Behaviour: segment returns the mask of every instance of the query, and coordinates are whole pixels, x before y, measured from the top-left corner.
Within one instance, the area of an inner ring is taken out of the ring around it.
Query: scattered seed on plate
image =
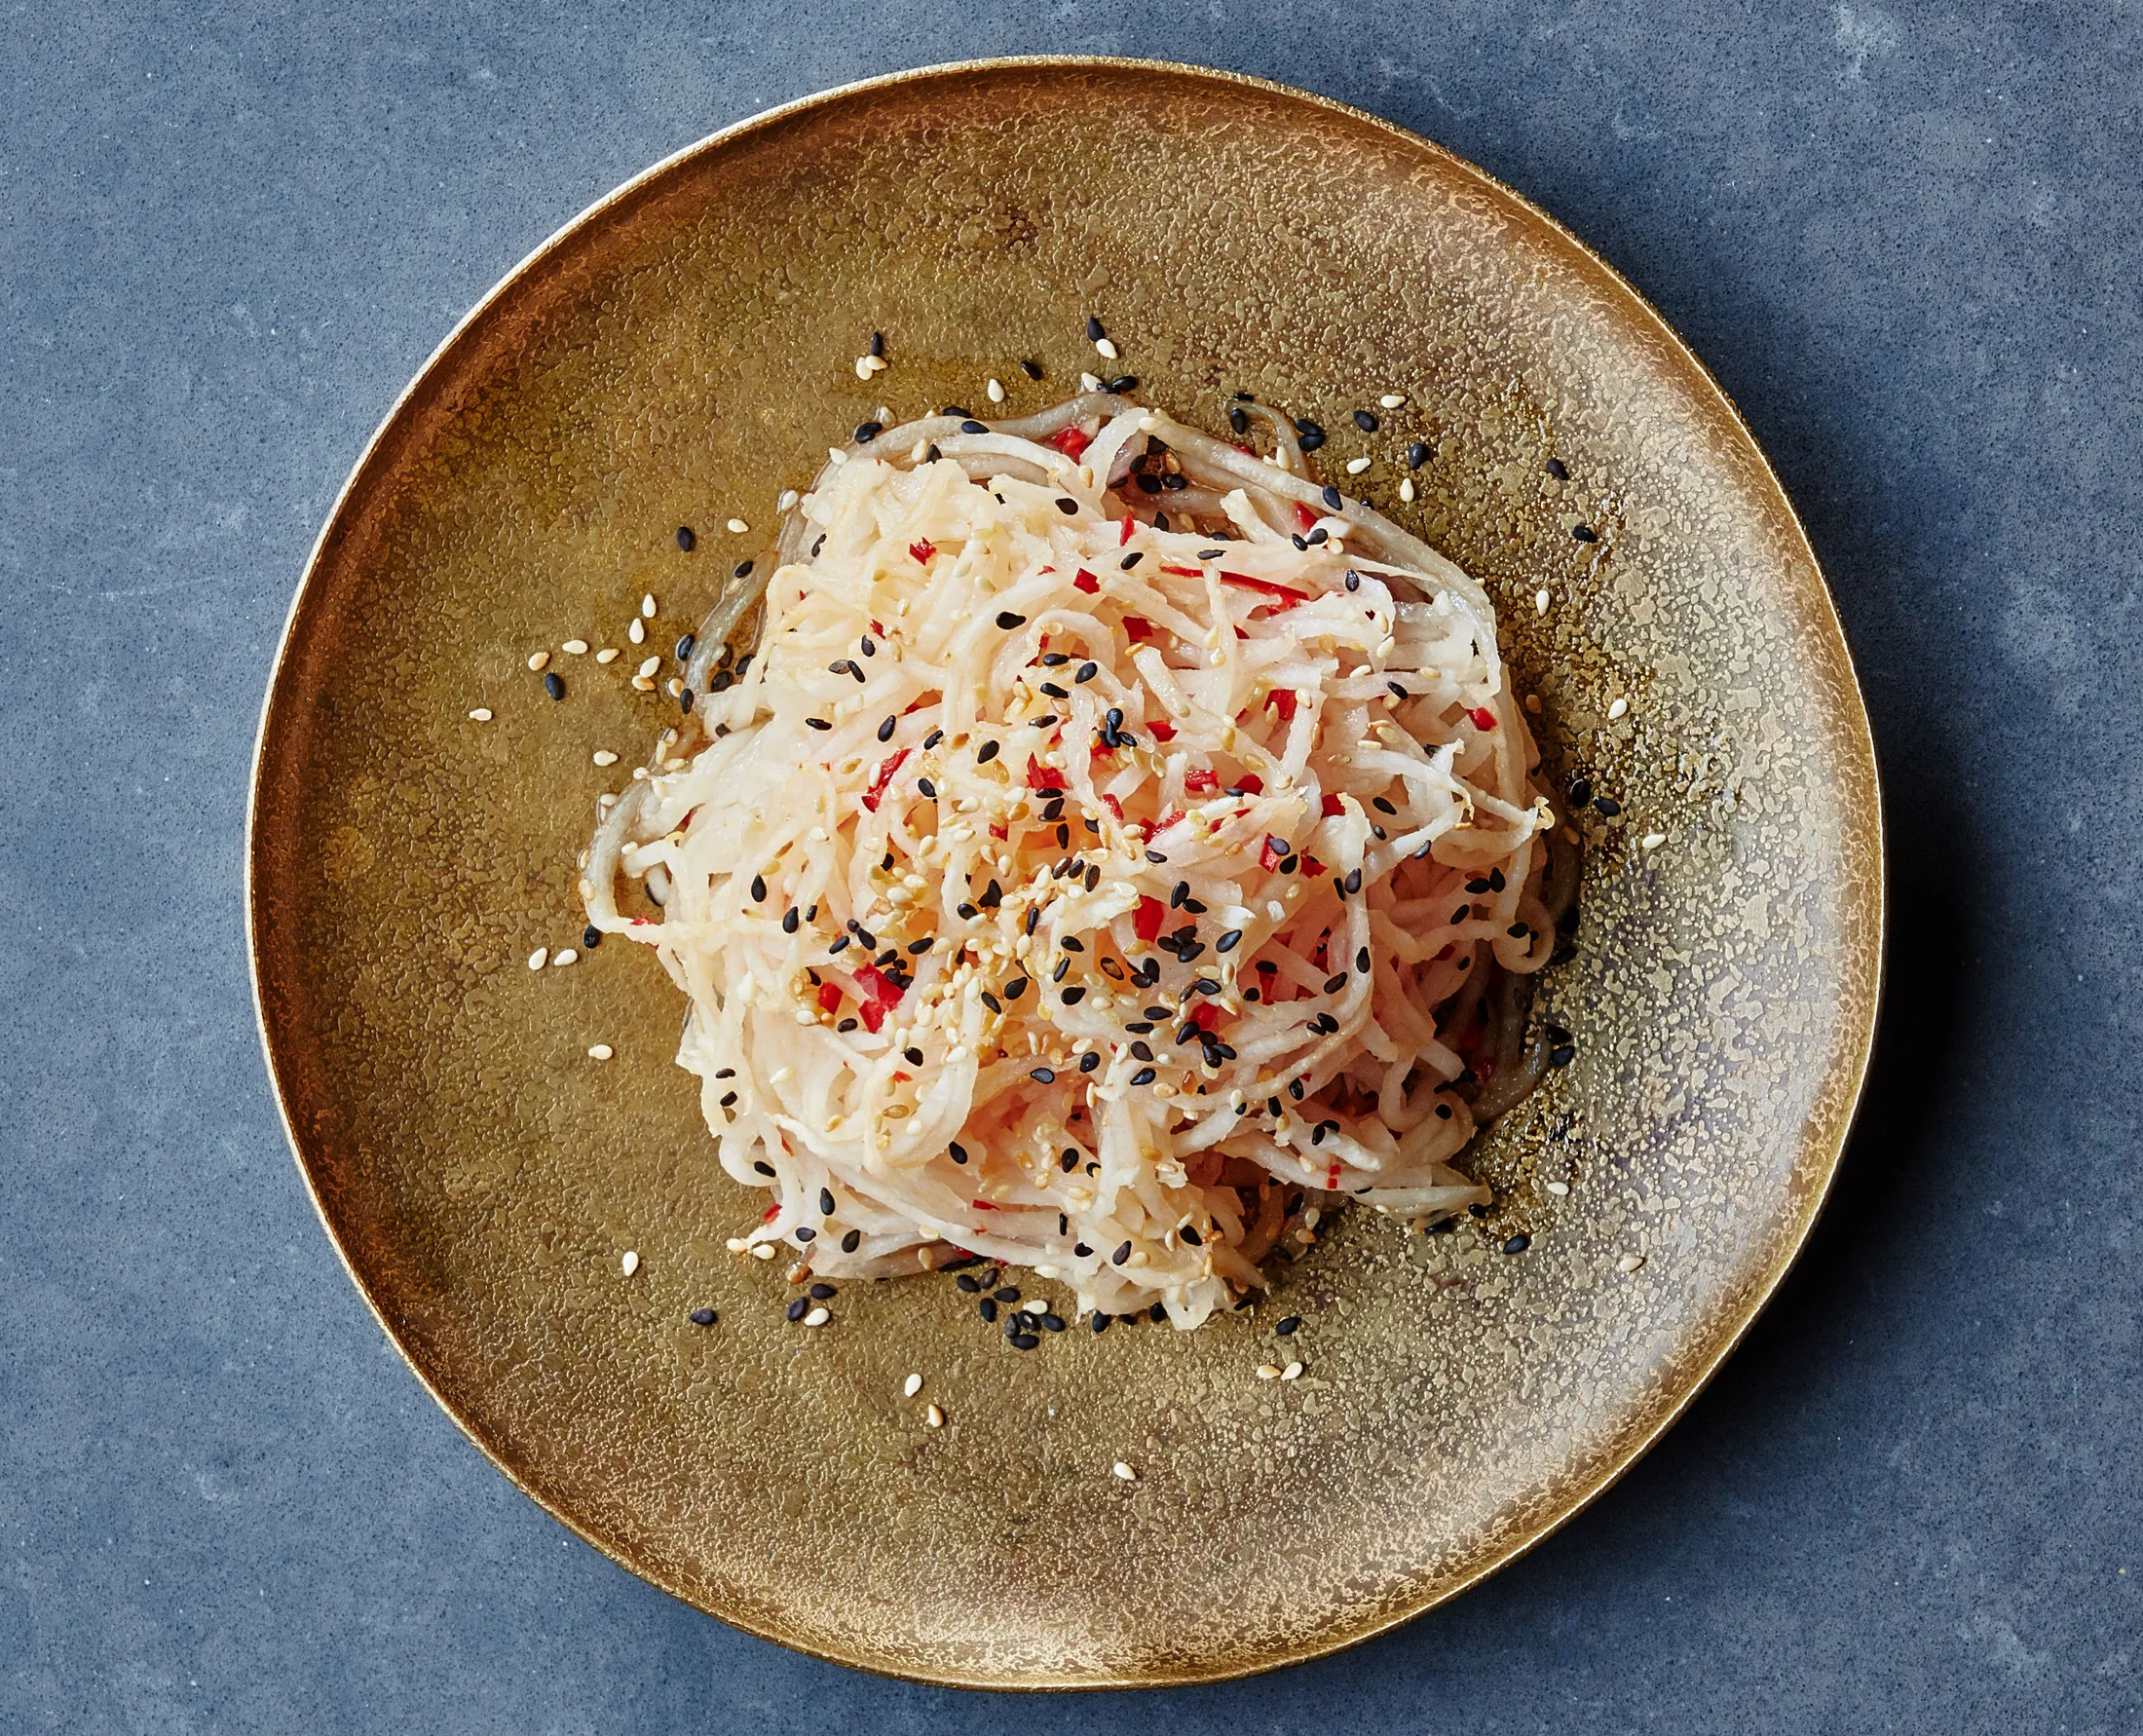
[[[661,660],[659,656],[651,656],[644,660],[637,670],[637,674],[641,677],[652,677],[659,669]]]
[[[716,1324],[718,1317],[716,1310],[704,1306],[691,1311],[687,1318],[696,1326],[708,1327]]]
[[[588,649],[587,641],[576,638],[564,642],[562,649],[565,653],[573,655],[582,655],[586,653]]]
[[[598,1043],[588,1047],[587,1054],[589,1058],[599,1061],[606,1061],[613,1058],[614,1051],[611,1045],[604,1043]]]
[[[1640,848],[1647,852],[1657,849],[1667,841],[1665,834],[1654,832],[1645,835],[1640,841]]]
[[[1082,391],[1089,392],[1101,391],[1102,383],[1098,376],[1088,373],[1081,373],[1080,380]]]
[[[606,749],[595,751],[591,756],[592,764],[600,768],[606,768],[617,763],[620,756],[615,752]]]
[[[825,1325],[831,1318],[830,1311],[827,1307],[820,1305],[811,1308],[803,1318],[803,1324],[808,1327],[819,1327]]]
[[[1536,591],[1534,601],[1537,614],[1544,616],[1548,611],[1551,605],[1552,599],[1550,591],[1544,587]]]
[[[1112,1467],[1112,1475],[1120,1481],[1131,1482],[1136,1480],[1137,1474],[1127,1462],[1117,1460]]]
[[[568,966],[577,962],[580,954],[571,947],[558,950],[553,956],[550,962],[552,969]]]
[[[1284,1380],[1295,1380],[1300,1377],[1304,1369],[1303,1363],[1297,1360],[1290,1362],[1282,1372],[1280,1377]]]
[[[1258,1378],[1264,1380],[1279,1378],[1282,1371],[1278,1366],[1269,1363],[1259,1366],[1255,1371]]]
[[[1345,468],[1348,474],[1360,474],[1371,467],[1372,460],[1367,456],[1359,456],[1348,461]]]
[[[630,685],[636,690],[642,692],[654,692],[656,685],[654,678],[649,676],[637,675],[631,679]],[[644,774],[636,773],[636,776]]]
[[[770,1244],[761,1243],[753,1246],[751,1250],[753,1257],[765,1261],[770,1261],[774,1258],[775,1252],[774,1248]]]
[[[493,713],[489,707],[478,707],[470,711],[469,716],[471,721],[486,722],[492,721]]]
[[[1120,359],[1118,350],[1112,340],[1104,336],[1095,340],[1094,346],[1097,353],[1106,359],[1113,361]]]
[[[800,497],[797,491],[792,489],[784,491],[777,501],[777,509],[784,512],[788,511],[798,505]]]
[[[1413,479],[1410,476],[1402,479],[1399,490],[1400,497],[1403,502],[1410,503],[1417,497]]]
[[[1635,1272],[1646,1264],[1646,1256],[1632,1253],[1624,1255],[1617,1263],[1618,1270],[1626,1274]]]
[[[596,661],[600,664],[607,664],[617,660],[620,654],[616,648],[606,648],[596,653]]]
[[[1539,715],[1541,711],[1541,703],[1537,694],[1527,694],[1524,698],[1524,708],[1529,714]]]
[[[933,1403],[926,1408],[926,1418],[928,1425],[932,1428],[938,1428],[943,1426],[946,1419],[945,1413],[937,1404]]]
[[[747,522],[739,518],[733,517],[727,521],[727,529],[733,534],[747,534],[750,528]]]
[[[627,632],[628,640],[634,644],[644,643],[646,636],[646,630],[641,620],[636,617],[629,622]]]
[[[637,1251],[628,1250],[621,1255],[620,1267],[623,1275],[629,1277],[635,1274],[641,1262]]]
[[[1381,408],[1388,410],[1399,408],[1407,402],[1407,396],[1402,394],[1385,394],[1380,396],[1378,401]]]
[[[640,606],[640,613],[643,618],[652,619],[658,614],[658,608],[657,601],[653,594],[644,594]]]
[[[1567,1183],[1558,1181],[1552,1181],[1545,1184],[1546,1191],[1553,1195],[1560,1196],[1567,1195],[1570,1189]]]
[[[528,968],[533,971],[541,970],[548,961],[548,948],[539,947],[532,952],[527,961]]]
[[[527,667],[533,672],[542,672],[547,665],[550,660],[550,653],[546,650],[532,654],[527,660]]]
[[[923,1383],[922,1377],[919,1374],[911,1373],[904,1381],[902,1389],[904,1397],[912,1397],[919,1393]]]
[[[1619,697],[1610,703],[1606,714],[1610,720],[1618,720],[1628,713],[1629,702],[1626,697]]]
[[[986,382],[986,395],[992,403],[1002,403],[1005,398],[1005,389],[999,381],[993,377]]]
[[[565,696],[565,685],[556,671],[545,673],[544,684],[547,696],[554,700],[561,700]]]

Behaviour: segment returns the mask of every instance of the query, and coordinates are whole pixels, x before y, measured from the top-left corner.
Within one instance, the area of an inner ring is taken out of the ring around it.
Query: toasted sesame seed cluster
[[[881,1276],[985,1259],[1062,1281],[1097,1318],[1151,1308],[1189,1328],[1261,1284],[1261,1262],[1313,1236],[1317,1214],[1344,1196],[1422,1224],[1487,1198],[1451,1161],[1514,1083],[1485,1093],[1485,1047],[1514,987],[1548,961],[1575,868],[1548,848],[1556,817],[1532,781],[1534,747],[1504,678],[1488,600],[1465,573],[1308,472],[1301,430],[1241,403],[1230,421],[1269,424],[1270,459],[1099,390],[1025,421],[989,424],[957,410],[892,429],[867,421],[792,506],[762,591],[738,589],[699,632],[679,685],[680,722],[605,819],[583,870],[591,929],[653,943],[691,1005],[679,1062],[702,1078],[704,1110],[726,1173],[773,1196],[738,1253],[787,1246],[825,1276]],[[764,610],[753,654],[734,659],[726,644],[746,601]],[[659,914],[627,916],[618,898],[636,884]]]

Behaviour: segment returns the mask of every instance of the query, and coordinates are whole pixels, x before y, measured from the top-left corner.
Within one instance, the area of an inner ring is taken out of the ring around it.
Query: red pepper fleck
[[[911,715],[922,709],[927,705],[939,699],[942,696],[933,693],[920,698],[905,708],[902,715]]]
[[[1200,578],[1204,577],[1202,569],[1169,565],[1163,565],[1158,569],[1163,573],[1178,576]]]
[[[1123,623],[1128,639],[1134,643],[1143,642],[1151,638],[1154,630],[1150,623],[1141,616],[1128,615],[1123,618]]]
[[[1073,423],[1059,431],[1048,442],[1052,447],[1076,462],[1091,443],[1092,436],[1085,434]]]
[[[1291,608],[1310,600],[1309,593],[1254,577],[1223,571],[1221,576],[1222,582],[1264,595],[1271,596],[1286,607]]]
[[[1324,865],[1312,855],[1305,853],[1301,857],[1300,871],[1305,877],[1319,877],[1325,872]]]
[[[862,965],[854,973],[866,994],[859,1007],[859,1015],[868,1030],[874,1034],[882,1028],[885,1013],[899,1003],[903,993],[874,965]]]
[[[1184,778],[1185,793],[1200,794],[1217,793],[1220,787],[1218,774],[1210,769],[1186,772]]]
[[[1495,725],[1496,719],[1493,711],[1485,707],[1477,707],[1469,710],[1468,716],[1477,728],[1483,731],[1491,730]]]
[[[1138,521],[1127,513],[1121,522],[1119,538],[1119,547],[1127,544],[1137,529]]]
[[[1262,871],[1271,872],[1277,869],[1280,863],[1290,852],[1288,844],[1277,838],[1267,834],[1260,849],[1258,864]]]
[[[1344,815],[1344,807],[1341,798],[1337,794],[1327,793],[1322,797],[1321,813],[1323,817],[1333,817]]]
[[[990,835],[1001,841],[1008,841],[1008,831],[1005,826],[993,823],[988,828]]]
[[[1000,1208],[991,1202],[977,1198],[972,1203],[973,1209],[980,1211],[996,1211]]]
[[[874,620],[870,624],[874,634],[882,638],[888,636],[883,626],[878,621]]]
[[[1166,743],[1173,740],[1177,734],[1175,726],[1165,719],[1152,720],[1147,726],[1156,740]]]
[[[1209,1000],[1201,1001],[1189,1015],[1189,1021],[1200,1030],[1210,1032],[1216,1028],[1219,1020],[1219,1008]]]
[[[1337,1189],[1341,1171],[1341,1163],[1336,1159],[1333,1159],[1328,1166],[1326,1191],[1334,1191]]]
[[[1166,917],[1166,909],[1158,899],[1142,895],[1136,908],[1134,919],[1135,932],[1140,939],[1150,942],[1158,936]]]
[[[818,990],[817,1002],[821,1009],[828,1012],[836,1011],[844,999],[840,986],[830,982],[821,984]]]
[[[867,811],[875,812],[879,811],[884,794],[900,766],[911,754],[912,750],[904,748],[882,764],[862,799],[862,803]]]
[[[635,927],[646,925],[655,925],[657,920],[643,917],[630,919],[630,925]]]
[[[895,1071],[891,1076],[891,1081],[896,1082],[908,1082],[915,1076],[904,1071]]]
[[[1103,804],[1119,824],[1124,822],[1124,814],[1119,799],[1111,794],[1104,793],[1099,797]]]
[[[1306,533],[1318,523],[1318,514],[1306,506],[1297,502],[1295,510],[1299,528]]]
[[[1030,754],[1027,773],[1027,785],[1033,791],[1064,790],[1068,787],[1064,774],[1058,771],[1042,767],[1035,756]]]
[[[1100,588],[1099,580],[1093,573],[1082,568],[1076,574],[1072,582],[1075,589],[1086,594],[1097,594]]]
[[[909,554],[920,564],[927,564],[936,551],[933,544],[925,539],[909,545]]]
[[[771,1222],[778,1215],[781,1208],[778,1201],[769,1207],[763,1214],[762,1219],[763,1224]]]
[[[1265,708],[1274,711],[1282,722],[1292,722],[1297,712],[1297,697],[1292,690],[1276,690],[1269,693],[1265,701]]]

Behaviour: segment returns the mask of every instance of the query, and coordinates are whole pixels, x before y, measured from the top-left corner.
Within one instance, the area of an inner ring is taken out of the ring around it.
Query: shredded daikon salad
[[[712,611],[686,666],[682,718],[600,825],[581,885],[594,926],[651,944],[691,1002],[678,1062],[701,1079],[703,1110],[725,1173],[772,1196],[762,1223],[730,1245],[784,1244],[826,1277],[890,1276],[980,1255],[1068,1284],[1083,1315],[1163,1306],[1180,1329],[1239,1303],[1275,1249],[1297,1253],[1337,1200],[1353,1197],[1419,1226],[1489,1199],[1450,1159],[1540,1076],[1544,1039],[1524,1036],[1526,978],[1549,960],[1577,874],[1532,773],[1535,749],[1504,676],[1490,602],[1467,574],[1366,507],[1317,483],[1284,420],[1255,409],[1269,460],[1106,393],[991,427],[958,414],[856,433],[793,508],[772,568]],[[726,639],[763,601],[755,650],[735,659]],[[617,900],[634,882],[657,915],[625,916]]]

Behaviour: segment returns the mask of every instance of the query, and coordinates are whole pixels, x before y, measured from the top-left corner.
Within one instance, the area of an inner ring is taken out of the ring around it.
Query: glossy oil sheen
[[[1155,63],[1030,60],[935,69],[832,93],[712,137],[606,199],[530,259],[445,344],[388,420],[336,507],[293,608],[261,729],[250,840],[251,938],[261,1024],[290,1134],[329,1232],[392,1338],[455,1419],[519,1485],[620,1562],[727,1621],[823,1656],[922,1679],[1019,1687],[1198,1680],[1258,1670],[1355,1642],[1464,1588],[1563,1521],[1647,1447],[1731,1348],[1797,1251],[1831,1177],[1864,1068],[1879,984],[1883,855],[1868,727],[1827,593],[1792,512],[1730,404],[1654,313],[1582,245],[1481,171],[1371,117],[1266,84]],[[644,950],[612,942],[564,971],[525,967],[534,948],[579,945],[573,864],[595,810],[671,713],[627,677],[697,620],[737,559],[765,556],[776,498],[882,403],[901,416],[1007,386],[1013,412],[1062,396],[1086,369],[1135,372],[1148,399],[1214,428],[1239,389],[1324,423],[1326,474],[1371,452],[1361,490],[1487,583],[1554,775],[1583,768],[1623,812],[1577,816],[1590,844],[1578,956],[1549,976],[1542,1004],[1578,1035],[1579,1057],[1476,1150],[1499,1203],[1483,1224],[1432,1238],[1344,1211],[1259,1307],[1198,1331],[1075,1329],[1021,1356],[942,1277],[843,1287],[824,1329],[788,1326],[784,1268],[726,1254],[762,1201],[720,1176],[674,1047],[682,1003]],[[1407,444],[1432,448],[1415,506],[1397,502]],[[1365,436],[1347,413],[1397,391],[1410,400]],[[893,367],[866,386],[852,365],[878,328]],[[524,660],[547,647],[567,694],[553,702]],[[558,649],[576,636],[624,654],[607,668]],[[624,636],[644,593],[659,606],[644,648]],[[1123,351],[1104,363],[1083,337],[1093,314]],[[1256,1365],[1293,1356],[1300,1380],[1259,1381]]]

